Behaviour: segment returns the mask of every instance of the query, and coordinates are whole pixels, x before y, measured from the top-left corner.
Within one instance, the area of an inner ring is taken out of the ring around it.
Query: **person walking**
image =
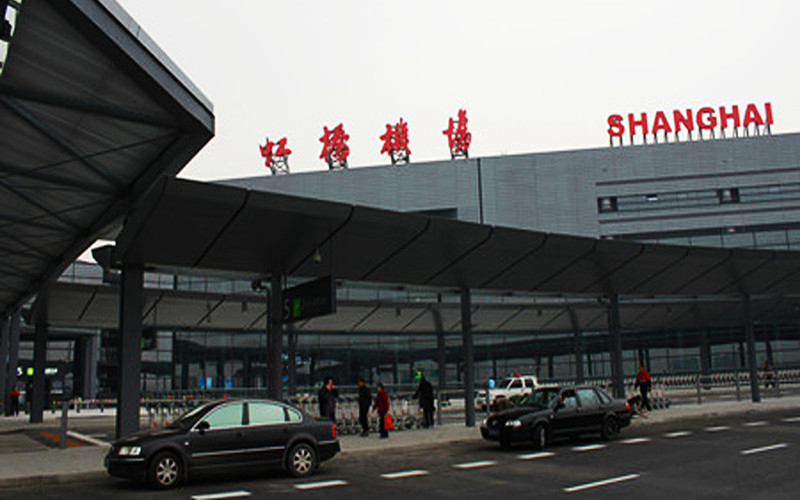
[[[359,422],[362,428],[361,437],[367,437],[369,433],[368,413],[372,402],[372,396],[370,388],[366,386],[363,378],[359,378],[358,383],[358,395],[359,417]]]
[[[769,388],[770,384],[775,389],[776,385],[774,378],[774,371],[771,364],[770,365],[769,359],[765,360],[763,371],[764,372],[765,386],[765,390]]]
[[[419,399],[419,404],[423,412],[423,427],[428,428],[433,427],[434,423],[433,415],[435,410],[434,403],[434,393],[432,384],[426,379],[424,375],[420,375],[420,382],[418,388],[413,396],[414,399]]]
[[[322,386],[318,393],[318,398],[320,414],[321,417],[329,418],[335,422],[336,422],[335,414],[336,406],[336,398],[338,398],[338,391],[334,385],[332,377],[329,376],[325,378]]]
[[[642,406],[647,408],[648,411],[652,411],[648,396],[651,385],[651,378],[649,372],[644,367],[640,365],[636,378],[635,386],[639,389],[642,400]]]
[[[10,415],[17,416],[19,415],[19,408],[20,392],[19,388],[15,385],[10,393],[11,399],[10,411]]]
[[[388,431],[386,428],[386,416],[389,412],[390,404],[388,394],[385,390],[382,382],[377,382],[377,393],[376,398],[373,404],[373,409],[377,410],[379,417],[380,438],[388,438]]]

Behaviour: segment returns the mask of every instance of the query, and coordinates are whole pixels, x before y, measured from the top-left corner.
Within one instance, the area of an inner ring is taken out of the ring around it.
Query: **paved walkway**
[[[108,446],[90,446],[61,449],[44,444],[30,436],[58,427],[60,415],[47,412],[42,424],[28,424],[25,417],[0,417],[0,487],[44,483],[58,483],[95,480],[106,476],[102,463]],[[688,419],[711,419],[716,416],[757,414],[765,411],[800,409],[800,395],[766,400],[758,404],[750,402],[719,402],[700,405],[682,405],[652,412],[648,418],[635,418],[631,427],[642,427]],[[458,441],[481,440],[478,428],[468,428],[462,425],[448,424],[431,429],[411,430],[392,433],[389,439],[379,439],[375,433],[366,438],[348,435],[340,438],[343,454],[359,453],[389,448],[413,447]],[[70,414],[70,419],[91,418],[106,418],[113,422],[114,412],[107,410],[103,413],[83,410],[80,414]],[[479,413],[478,421],[484,417]]]

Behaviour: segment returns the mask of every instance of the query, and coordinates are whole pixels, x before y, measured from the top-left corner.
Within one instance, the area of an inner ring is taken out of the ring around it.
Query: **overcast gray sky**
[[[691,108],[772,103],[774,119],[773,133],[800,132],[800,72],[798,63],[800,4],[797,0],[546,1],[404,0],[396,1],[117,0],[215,104],[216,136],[180,174],[184,177],[204,180],[268,174],[258,150],[266,135],[275,140],[285,136],[293,153],[289,161],[293,172],[328,169],[320,156],[322,129],[342,123],[350,137],[350,168],[391,163],[379,154],[385,125],[403,119],[408,122],[412,162],[450,159],[443,130],[461,107],[467,110],[472,139],[471,157],[608,146],[607,117],[611,113],[646,112]]]

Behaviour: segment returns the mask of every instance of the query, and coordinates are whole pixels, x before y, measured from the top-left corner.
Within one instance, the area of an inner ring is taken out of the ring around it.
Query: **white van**
[[[484,411],[487,407],[491,410],[502,409],[508,403],[508,399],[514,396],[521,396],[531,393],[539,384],[537,378],[532,375],[515,375],[501,379],[494,388],[478,392],[475,402],[477,407]]]

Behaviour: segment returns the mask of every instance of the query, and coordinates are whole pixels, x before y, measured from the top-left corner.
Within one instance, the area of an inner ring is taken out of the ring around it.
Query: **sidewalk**
[[[103,465],[103,458],[109,446],[91,446],[60,449],[47,446],[29,437],[31,431],[58,428],[60,414],[47,412],[41,424],[28,424],[25,417],[0,417],[0,487],[47,483],[53,484],[97,480],[107,477]],[[428,445],[481,439],[478,428],[484,414],[478,413],[476,427],[468,428],[460,424],[449,424],[426,430],[409,430],[392,433],[389,439],[380,440],[375,433],[366,438],[350,435],[340,437],[342,453],[346,455],[385,449],[411,448]],[[757,414],[766,411],[800,409],[800,396],[764,400],[758,404],[750,402],[719,402],[700,405],[682,405],[652,412],[648,418],[635,418],[630,427],[639,428],[681,420],[712,418],[716,416]],[[114,410],[103,411],[85,410],[78,414],[70,413],[69,420],[85,418],[105,418],[113,422]]]

